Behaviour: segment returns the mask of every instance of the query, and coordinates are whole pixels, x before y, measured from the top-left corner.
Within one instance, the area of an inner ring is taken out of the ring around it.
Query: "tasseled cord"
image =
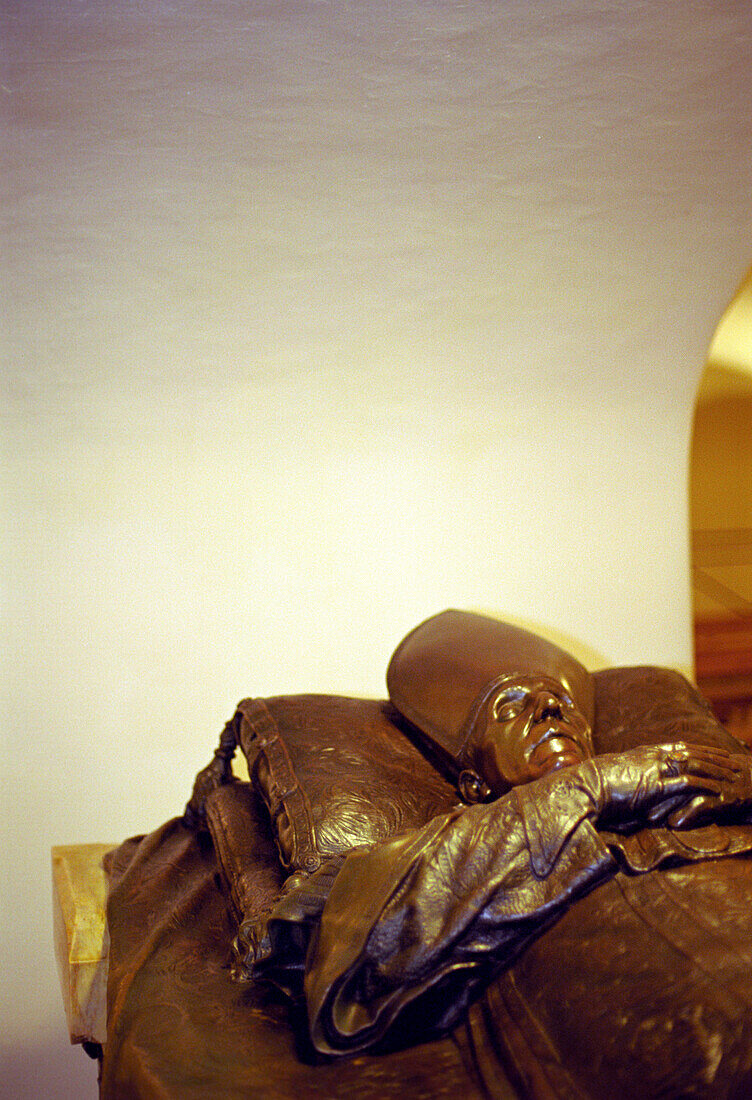
[[[192,796],[186,806],[182,820],[185,826],[193,831],[198,831],[206,828],[205,805],[206,799],[211,792],[219,787],[235,781],[231,766],[238,744],[238,728],[239,712],[227,722],[220,736],[219,744],[210,763],[197,774],[193,788]]]

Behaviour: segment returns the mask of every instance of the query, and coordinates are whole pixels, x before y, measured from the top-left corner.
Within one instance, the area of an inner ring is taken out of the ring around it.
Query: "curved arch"
[[[719,717],[742,738],[752,742],[752,268],[717,326],[697,396],[691,454],[690,495],[692,541],[692,579],[695,632],[695,665],[699,687],[713,704]]]

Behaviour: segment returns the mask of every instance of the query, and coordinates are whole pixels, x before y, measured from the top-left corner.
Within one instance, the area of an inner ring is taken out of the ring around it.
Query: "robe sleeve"
[[[575,898],[618,870],[616,861],[590,821],[595,813],[587,793],[563,774],[550,783],[533,783],[516,789],[494,803],[455,809],[420,828],[370,848],[358,849],[285,894],[269,918],[265,957],[258,971],[274,978],[275,960],[285,964],[289,976],[291,955],[305,956],[304,989],[313,1044],[319,1052],[334,1055],[425,1040],[454,1026],[482,987]]]

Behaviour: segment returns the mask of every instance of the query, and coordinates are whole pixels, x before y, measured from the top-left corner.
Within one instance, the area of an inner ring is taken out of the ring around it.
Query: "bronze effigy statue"
[[[682,676],[660,669],[609,670],[591,675],[569,654],[528,632],[475,615],[450,610],[417,627],[399,646],[388,669],[389,703],[310,696],[244,701],[226,728],[212,764],[199,775],[185,817],[122,846],[111,859],[109,1024],[102,1079],[102,1096],[294,1096],[378,1096],[621,1097],[742,1097],[752,1094],[752,1030],[749,1017],[752,921],[747,900],[752,892],[752,756],[720,728]],[[253,785],[233,781],[228,764],[238,744],[248,759]]]

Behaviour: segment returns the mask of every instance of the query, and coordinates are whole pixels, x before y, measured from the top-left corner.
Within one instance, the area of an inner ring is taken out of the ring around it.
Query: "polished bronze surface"
[[[461,769],[467,760],[466,750],[482,711],[496,687],[496,681],[510,675],[535,675],[545,672],[566,691],[590,725],[593,717],[593,688],[591,676],[576,659],[552,643],[521,628],[467,612],[447,610],[419,625],[400,643],[391,660],[387,672],[387,684],[390,697],[396,708],[444,754],[450,767]]]
[[[605,670],[591,676],[575,660],[536,636],[465,612],[446,612],[416,629],[397,650],[388,674],[392,704],[311,696],[244,701],[224,732],[220,755],[199,777],[186,819],[124,846],[112,861],[110,1013],[102,1096],[375,1096],[622,1097],[744,1097],[752,1094],[752,974],[752,757],[719,726],[691,687],[676,673],[654,668]],[[226,764],[235,742],[247,754],[253,786],[230,780]],[[455,780],[469,805],[462,805],[448,778]]]
[[[538,672],[509,674],[496,680],[475,721],[466,752],[473,769],[497,797],[513,787],[527,783],[559,768],[579,763],[593,755],[591,725],[577,707],[567,689],[557,680]]]

